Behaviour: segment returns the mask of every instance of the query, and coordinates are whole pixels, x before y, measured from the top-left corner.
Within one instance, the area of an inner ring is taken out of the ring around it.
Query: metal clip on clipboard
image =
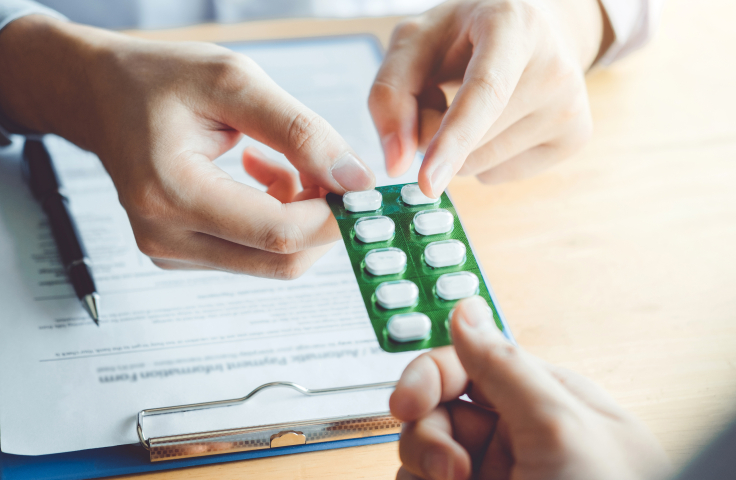
[[[387,412],[382,412],[357,416],[347,416],[213,431],[151,438],[147,438],[143,429],[143,417],[231,406],[243,404],[260,392],[267,389],[281,387],[291,388],[307,396],[315,396],[393,387],[398,382],[387,382],[320,389],[309,389],[291,382],[272,382],[259,386],[242,398],[168,407],[146,409],[139,412],[137,416],[137,432],[141,445],[149,451],[151,462],[171,460],[203,456],[326,442],[399,433],[402,424]]]

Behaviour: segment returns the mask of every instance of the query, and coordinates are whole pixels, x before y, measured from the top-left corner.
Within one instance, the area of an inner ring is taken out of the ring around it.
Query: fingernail
[[[460,315],[464,323],[469,327],[474,329],[478,328],[491,319],[492,317],[490,308],[484,299],[478,295],[470,298],[463,300]]]
[[[429,450],[422,456],[422,471],[432,480],[450,480],[454,477],[452,469],[453,469],[453,463],[451,458],[443,452],[440,452],[436,450]]]
[[[401,154],[401,145],[398,137],[395,133],[391,133],[381,137],[381,141],[384,153],[386,159],[395,162],[400,158]]]
[[[348,152],[339,158],[333,165],[331,169],[331,174],[333,178],[341,187],[347,191],[359,191],[372,188],[374,184],[374,177],[372,172],[359,160],[353,154]]]
[[[244,149],[244,153],[246,152],[252,156],[256,156],[260,158],[267,158],[264,153],[254,146],[249,146]]]
[[[424,383],[421,375],[416,369],[409,365],[404,371],[401,376],[399,380],[399,385],[405,388],[413,388]]]
[[[434,194],[435,198],[439,197],[448,185],[453,176],[453,170],[449,164],[442,164],[437,167],[431,176],[430,182],[433,194]]]
[[[396,133],[391,133],[382,137],[381,136],[381,141],[385,158],[386,165],[389,176],[397,176],[393,174],[397,172],[397,168],[401,163],[401,143]]]

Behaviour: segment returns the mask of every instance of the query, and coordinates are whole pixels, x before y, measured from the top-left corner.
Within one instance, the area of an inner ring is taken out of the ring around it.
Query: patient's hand
[[[420,478],[435,480],[453,479],[576,480],[639,480],[655,478],[670,472],[669,461],[658,442],[642,423],[621,408],[602,390],[587,379],[567,370],[550,365],[507,342],[489,315],[486,302],[478,296],[459,303],[453,316],[451,328],[454,347],[436,349],[417,358],[406,368],[390,400],[392,414],[406,423],[400,439],[400,455],[403,465],[397,477],[401,480]],[[473,402],[458,400],[466,392]]]
[[[436,197],[441,193],[455,174],[476,175],[482,182],[491,183],[522,178],[535,173],[572,154],[591,136],[592,126],[584,75],[601,50],[611,41],[598,0],[478,0],[447,2],[419,17],[405,21],[395,29],[384,61],[371,91],[369,105],[384,147],[387,167],[391,174],[398,175],[407,170],[417,149],[427,151],[419,176],[419,185],[424,193]],[[449,109],[440,85],[460,87]]]
[[[151,42],[40,16],[28,16],[15,21],[0,33],[0,109],[15,123],[35,131],[55,133],[98,155],[115,183],[121,201],[129,216],[139,248],[163,268],[217,269],[267,277],[294,278],[306,270],[341,235],[323,195],[325,190],[338,193],[373,188],[374,176],[330,125],[276,85],[251,59],[212,44]],[[269,195],[235,181],[211,161],[237,144],[243,133],[285,154],[301,175],[301,185],[294,172],[267,160],[255,150],[244,151],[244,165],[250,174],[269,187]]]

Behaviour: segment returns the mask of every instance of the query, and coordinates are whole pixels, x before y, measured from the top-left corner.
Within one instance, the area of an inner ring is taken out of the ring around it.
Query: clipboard
[[[324,418],[294,423],[275,424],[219,430],[149,438],[146,434],[145,418],[156,415],[180,413],[195,410],[230,407],[247,404],[248,399],[266,389],[287,388],[308,396],[337,394],[379,388],[392,388],[396,382],[343,386],[316,390],[285,381],[278,381],[259,386],[241,398],[175,406],[155,406],[139,412],[130,412],[136,419],[134,427],[140,443],[39,456],[16,455],[0,452],[0,480],[79,480],[145,473],[228,462],[398,441],[401,424],[386,411],[361,416]],[[316,38],[232,43],[223,46],[249,44],[281,44],[289,42],[329,42],[347,39],[366,41],[372,45],[379,61],[383,57],[380,43],[374,36],[364,34]],[[507,338],[514,344],[514,339],[501,309],[497,308]],[[482,267],[480,272],[488,286],[490,295],[497,307],[499,303]],[[476,253],[471,242],[470,247]]]
[[[391,442],[398,441],[401,423],[386,411],[357,416],[325,418],[299,422],[264,425],[150,438],[145,433],[145,417],[243,405],[260,392],[268,389],[287,388],[308,396],[322,396],[380,388],[394,388],[396,381],[318,389],[310,389],[294,383],[280,381],[263,384],[240,398],[176,406],[160,407],[142,410],[137,413],[135,427],[139,440],[138,444],[119,446],[40,456],[25,456],[0,453],[0,480],[81,480],[142,473],[260,458]],[[511,343],[516,343],[500,307],[498,313],[504,328],[504,333]],[[493,301],[499,306],[494,292],[486,280]],[[486,274],[481,267],[484,280]]]
[[[319,396],[394,387],[397,382],[388,382],[317,389],[309,389],[292,382],[271,382],[257,387],[242,398],[143,410],[138,413],[136,429],[141,446],[149,452],[151,462],[158,462],[230,453],[275,449],[291,446],[319,444],[342,440],[350,440],[396,434],[400,431],[401,423],[385,411],[365,415],[324,418],[304,421],[264,425],[153,438],[147,438],[144,432],[143,421],[146,416],[173,414],[215,408],[229,407],[243,404],[262,391],[277,388],[289,388],[307,396]]]
[[[259,386],[241,398],[177,406],[147,409],[138,412],[135,428],[141,443],[137,444],[39,456],[25,456],[0,453],[0,479],[7,480],[78,480],[151,472],[234,461],[398,441],[401,424],[387,412],[364,415],[318,419],[300,422],[266,425],[152,438],[145,435],[144,419],[150,416],[241,405],[260,392],[268,389],[289,388],[307,396],[322,396],[380,388],[392,388],[397,382],[387,382],[320,389],[309,389],[291,382],[273,382]]]
[[[377,388],[393,388],[397,382],[387,382],[318,389],[310,389],[291,382],[273,382],[262,385],[240,398],[176,406],[159,407],[142,410],[137,413],[135,427],[140,443],[135,444],[40,456],[25,456],[0,453],[0,480],[78,480],[144,473],[252,459],[391,442],[398,441],[401,423],[387,412],[378,412],[362,416],[325,418],[300,422],[264,425],[150,438],[145,433],[145,418],[151,416],[242,405],[260,392],[268,389],[287,388],[308,396],[318,396],[360,391]],[[480,271],[489,288],[489,292],[497,308],[505,336],[516,345],[515,340],[482,267]]]

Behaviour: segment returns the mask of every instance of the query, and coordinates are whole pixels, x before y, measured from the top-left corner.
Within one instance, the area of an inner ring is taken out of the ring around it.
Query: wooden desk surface
[[[709,0],[695,4],[688,0],[671,0],[666,6],[660,33],[649,47],[609,69],[590,74],[588,82],[596,128],[594,138],[580,155],[531,180],[486,188],[471,178],[456,178],[449,188],[520,345],[542,358],[571,368],[596,380],[649,425],[678,465],[684,463],[726,420],[736,408],[736,95],[736,31],[732,24],[736,9],[732,0]],[[233,463],[134,477],[140,480],[244,478],[270,479],[393,478],[399,464],[396,443]],[[137,34],[149,38],[217,41],[370,32],[386,41],[397,18],[338,21],[278,21],[226,26],[205,26]]]

